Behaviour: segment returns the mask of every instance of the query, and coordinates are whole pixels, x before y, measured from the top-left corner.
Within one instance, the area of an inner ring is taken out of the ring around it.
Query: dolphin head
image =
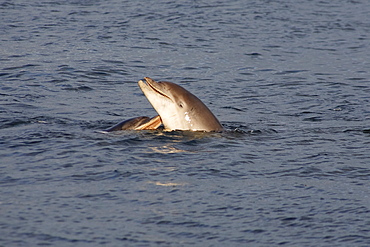
[[[137,83],[151,104],[160,116],[163,124],[166,130],[181,130],[204,131],[221,131],[223,128],[217,119],[202,101],[179,85],[169,82],[157,82],[148,77],[144,77],[145,81],[141,80]]]

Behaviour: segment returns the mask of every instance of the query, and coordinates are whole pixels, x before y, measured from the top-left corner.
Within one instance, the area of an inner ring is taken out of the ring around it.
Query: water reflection
[[[165,183],[157,181],[150,181],[147,183],[153,184],[159,186],[172,187],[179,186],[183,186],[187,184],[185,183],[181,183],[169,182]]]
[[[177,153],[188,152],[190,151],[180,149],[173,146],[172,146],[162,145],[164,146],[155,147],[157,146],[150,147],[148,148],[154,152],[164,154]]]

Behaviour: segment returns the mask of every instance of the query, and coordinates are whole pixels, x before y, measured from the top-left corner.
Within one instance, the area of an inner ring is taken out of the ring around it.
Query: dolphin
[[[201,131],[209,132],[212,131],[222,131],[223,128],[219,121],[203,102],[194,95],[182,87],[174,83],[168,82],[157,82],[148,77],[144,77],[145,81],[141,80],[137,82],[139,86],[148,100],[157,112],[158,113],[166,131],[180,130]]]
[[[160,116],[156,116],[152,118],[150,118],[145,116],[141,116],[141,117],[132,118],[119,123],[112,127],[106,130],[105,131],[105,132],[109,132],[121,130],[153,130],[158,128],[162,123]]]

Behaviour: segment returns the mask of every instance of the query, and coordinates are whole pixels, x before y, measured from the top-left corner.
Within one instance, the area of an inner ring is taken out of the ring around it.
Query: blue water
[[[295,1],[242,0],[224,1],[94,1],[76,0],[54,1],[14,1],[0,2],[0,246],[279,246],[370,246],[370,1]],[[222,133],[206,133],[147,131],[127,131],[107,134],[99,132],[125,119],[140,116],[153,117],[156,113],[138,87],[136,82],[146,76],[177,83],[199,97],[215,114],[227,130]]]

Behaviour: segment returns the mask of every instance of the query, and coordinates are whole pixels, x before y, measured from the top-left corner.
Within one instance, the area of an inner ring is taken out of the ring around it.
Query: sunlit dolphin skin
[[[160,117],[164,126],[165,130],[169,131],[178,130],[203,131],[209,132],[212,131],[222,131],[223,127],[217,119],[204,103],[194,95],[179,85],[169,82],[157,82],[148,77],[144,77],[145,81],[141,80],[137,83]]]

